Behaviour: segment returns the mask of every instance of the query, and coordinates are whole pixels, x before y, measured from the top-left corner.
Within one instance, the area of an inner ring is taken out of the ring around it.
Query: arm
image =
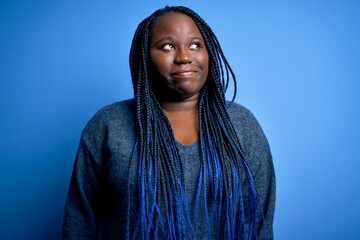
[[[276,184],[274,167],[271,153],[268,141],[262,129],[254,115],[247,109],[237,104],[233,104],[235,105],[229,108],[229,114],[237,132],[245,153],[245,157],[249,163],[255,182],[259,201],[258,236],[259,239],[264,239],[264,233],[266,233],[266,239],[273,239],[273,224],[275,205]]]
[[[65,206],[62,230],[62,239],[95,239],[97,228],[97,211],[101,189],[102,169],[102,165],[104,156],[103,145],[104,140],[100,131],[94,125],[94,121],[90,121],[83,131],[78,150],[73,170]]]
[[[264,150],[259,156],[261,160],[257,167],[254,171],[255,184],[256,184],[259,201],[259,210],[261,211],[259,216],[258,235],[261,240],[264,235],[264,230],[266,235],[266,239],[273,239],[273,222],[275,206],[275,200],[276,184],[274,168],[272,158],[267,140],[264,144]],[[263,140],[266,140],[265,135]],[[263,224],[265,220],[265,225]]]

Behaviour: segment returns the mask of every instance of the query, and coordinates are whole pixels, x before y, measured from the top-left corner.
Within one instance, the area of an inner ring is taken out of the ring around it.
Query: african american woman
[[[236,87],[232,101],[226,101],[224,95],[230,80],[236,84],[235,77],[211,28],[193,11],[185,7],[166,7],[156,11],[140,23],[134,35],[130,53],[130,66],[135,98],[108,105],[97,112],[83,130],[66,201],[62,231],[62,239],[273,239],[273,220],[275,205],[275,174],[268,141],[257,121],[250,111],[234,102]]]

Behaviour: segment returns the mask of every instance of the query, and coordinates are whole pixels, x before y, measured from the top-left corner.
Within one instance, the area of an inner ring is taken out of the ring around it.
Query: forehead
[[[155,20],[153,27],[151,31],[152,35],[181,32],[181,30],[184,34],[184,31],[189,33],[196,34],[201,36],[201,34],[197,26],[192,18],[185,14],[181,13],[166,13]]]

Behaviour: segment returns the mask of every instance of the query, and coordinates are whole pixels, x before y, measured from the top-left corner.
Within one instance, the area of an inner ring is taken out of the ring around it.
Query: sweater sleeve
[[[105,128],[101,126],[98,119],[95,116],[87,125],[83,130],[75,161],[65,206],[62,230],[62,239],[93,239],[96,237],[97,225],[97,212],[100,202],[102,179],[103,165],[106,158],[105,139]]]
[[[258,235],[261,240],[266,236],[266,239],[274,239],[273,232],[273,222],[275,206],[275,193],[276,189],[274,168],[273,164],[272,157],[269,147],[265,138],[264,139],[264,151],[259,156],[260,162],[254,166],[253,172],[258,195],[259,205],[259,216]]]
[[[245,157],[249,164],[255,181],[259,204],[258,238],[263,240],[265,235],[267,239],[274,239],[273,232],[273,222],[275,206],[276,189],[275,174],[272,156],[267,138],[257,120],[249,110],[237,104],[233,104],[236,106],[229,108],[230,117],[239,136],[239,139],[244,149]]]

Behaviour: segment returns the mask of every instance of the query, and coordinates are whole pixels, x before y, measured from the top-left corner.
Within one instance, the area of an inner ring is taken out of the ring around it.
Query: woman
[[[65,208],[62,239],[237,239],[273,239],[272,227],[275,199],[275,178],[271,155],[267,141],[257,121],[249,111],[238,104],[226,102],[224,95],[230,77],[235,81],[234,75],[212,30],[194,11],[184,7],[166,7],[155,12],[139,24],[134,36],[130,54],[130,66],[135,95],[133,99],[112,104],[99,111],[89,122],[83,131],[76,159]]]

